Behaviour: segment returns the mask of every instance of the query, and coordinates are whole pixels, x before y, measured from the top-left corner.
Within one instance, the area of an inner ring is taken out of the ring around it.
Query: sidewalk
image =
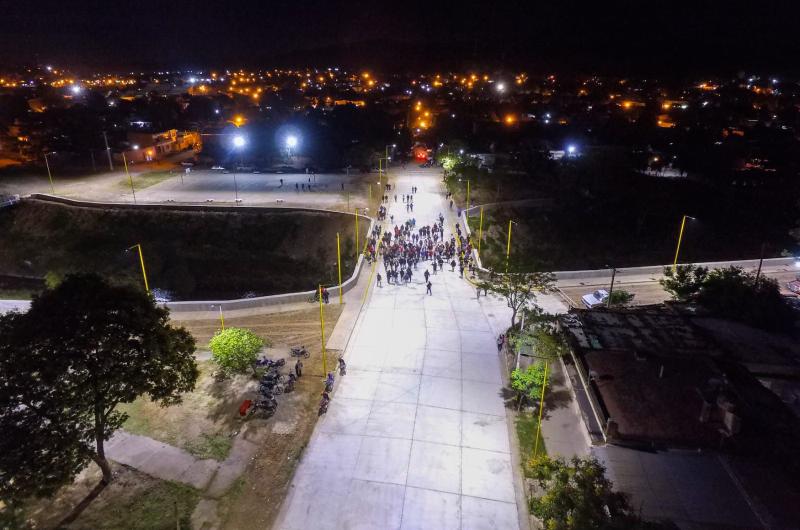
[[[554,362],[550,365],[551,377],[545,401],[545,409],[542,422],[542,435],[548,454],[570,458],[574,456],[586,456],[590,454],[591,440],[588,435],[572,388],[565,376],[561,362]],[[497,296],[491,294],[480,297],[480,304],[490,323],[495,336],[506,332],[511,322],[511,311],[507,306],[505,300]],[[537,295],[537,302],[547,313],[554,314],[565,313],[568,309],[557,295]]]

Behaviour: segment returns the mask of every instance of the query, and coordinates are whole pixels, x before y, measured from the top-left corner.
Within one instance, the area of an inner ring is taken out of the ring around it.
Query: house
[[[169,155],[193,149],[199,151],[202,147],[202,142],[200,134],[194,131],[180,131],[172,129],[163,132],[129,131],[127,135],[128,142],[130,147],[124,153],[126,160],[136,162],[146,162],[161,159]]]

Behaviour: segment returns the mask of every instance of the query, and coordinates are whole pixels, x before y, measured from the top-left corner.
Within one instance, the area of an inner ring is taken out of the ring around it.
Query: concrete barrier
[[[252,212],[267,211],[301,211],[315,213],[333,213],[347,215],[357,215],[352,212],[343,211],[339,210],[292,206],[276,206],[238,205],[179,203],[152,203],[102,202],[71,199],[63,197],[36,193],[23,198],[44,201],[79,207],[96,208],[134,209],[142,208],[171,211],[208,211],[215,212],[248,211]],[[359,218],[372,221],[369,217],[362,214],[357,214]]]
[[[605,269],[553,271],[557,281],[566,280],[601,278],[610,278],[613,272],[609,267]],[[664,265],[617,268],[616,273],[617,277],[623,276],[647,275],[661,276],[665,267],[670,267],[671,264]],[[747,260],[738,260],[694,263],[710,269],[738,266],[747,269],[757,269],[760,259],[751,259]],[[795,259],[790,257],[764,259],[763,267],[772,267],[793,266]],[[468,212],[478,209],[482,206],[478,205],[462,211],[461,218],[468,238],[472,234],[466,217]],[[477,249],[473,249],[473,255],[478,270],[484,273],[491,272],[483,267]],[[507,203],[493,203],[485,206],[499,206],[518,203],[523,201],[514,201]]]
[[[356,215],[352,213],[335,210],[326,210],[303,207],[246,206],[237,205],[225,206],[215,205],[144,203],[135,204],[125,203],[83,201],[43,194],[31,194],[31,199],[53,202],[71,206],[95,208],[117,208],[130,209],[143,208],[174,211],[206,211],[219,212],[242,211],[298,211],[316,213],[334,213],[346,215]],[[163,304],[174,313],[181,312],[217,311],[221,306],[224,311],[274,306],[308,301],[317,291],[308,291],[230,300],[182,301],[168,302]],[[365,261],[362,253],[358,259],[355,269],[350,278],[343,282],[341,289],[343,295],[356,285]],[[329,291],[331,297],[339,295],[339,285],[325,286]],[[367,233],[371,233],[374,227],[375,220],[358,213],[359,218],[371,221]]]

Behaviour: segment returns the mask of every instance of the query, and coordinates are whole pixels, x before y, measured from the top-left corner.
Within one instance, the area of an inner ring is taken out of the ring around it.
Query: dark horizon
[[[68,68],[107,69],[199,69],[226,67],[338,66],[391,71],[479,68],[508,68],[563,72],[572,71],[624,75],[654,75],[674,77],[697,75],[731,75],[741,71],[791,75],[799,72],[794,58],[800,51],[800,43],[792,34],[800,9],[783,1],[762,2],[755,11],[751,2],[734,1],[723,5],[690,5],[676,1],[666,6],[639,6],[632,2],[617,2],[585,7],[576,2],[532,6],[521,1],[496,5],[465,1],[454,7],[416,2],[389,7],[372,3],[310,0],[303,2],[243,2],[234,6],[209,2],[177,3],[146,8],[129,1],[106,6],[91,2],[65,3],[46,1],[38,3],[35,11],[21,2],[6,7],[0,28],[5,38],[0,43],[0,65],[57,64]]]

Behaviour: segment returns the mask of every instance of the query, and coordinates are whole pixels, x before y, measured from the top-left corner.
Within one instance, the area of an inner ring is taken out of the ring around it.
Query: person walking
[[[302,361],[299,359],[297,359],[294,368],[295,373],[298,378],[301,377],[302,373],[303,365]]]
[[[426,289],[427,294],[432,296],[432,292],[431,287],[432,289],[432,283],[429,281],[427,281],[426,286],[427,291]]]
[[[340,376],[342,376],[346,375],[346,364],[343,358],[340,356],[338,359],[338,364]]]
[[[455,272],[454,271],[456,265],[456,262],[453,258],[450,263],[451,267],[451,272]]]
[[[378,273],[376,277],[378,287],[382,287],[382,278],[380,273]]]
[[[428,282],[430,274],[428,270],[426,269],[424,273],[424,277],[426,282]]]

